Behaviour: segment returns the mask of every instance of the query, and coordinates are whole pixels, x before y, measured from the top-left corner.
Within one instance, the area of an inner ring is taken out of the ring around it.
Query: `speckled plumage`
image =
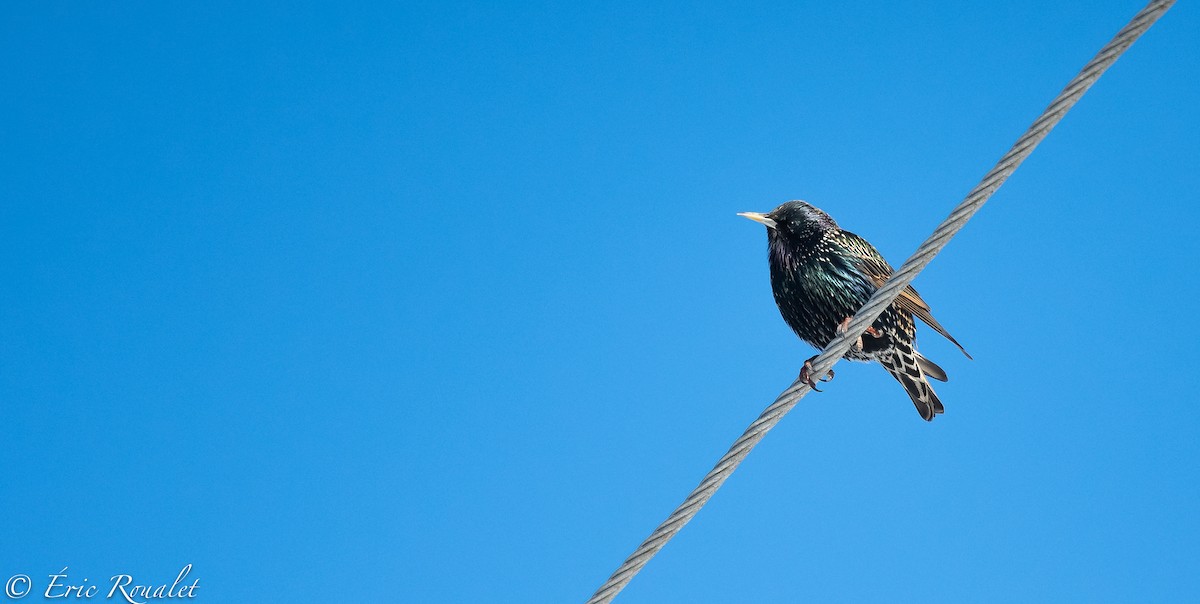
[[[784,319],[800,338],[821,350],[837,335],[840,326],[863,306],[871,295],[892,273],[893,269],[871,244],[853,233],[840,229],[835,221],[822,211],[803,201],[789,201],[767,214],[747,213],[743,215],[767,225],[771,282],[774,298]],[[933,317],[915,289],[909,287],[872,325],[873,331],[863,335],[861,343],[846,354],[844,358],[861,361],[878,361],[905,389],[923,418],[929,420],[945,410],[926,378],[946,380],[946,372],[916,351],[914,315],[962,349],[958,343]]]

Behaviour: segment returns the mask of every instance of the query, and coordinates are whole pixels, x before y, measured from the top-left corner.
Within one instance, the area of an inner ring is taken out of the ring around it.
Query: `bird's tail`
[[[920,362],[923,358],[907,344],[899,344],[893,350],[891,355],[881,359],[881,363],[888,372],[904,387],[922,418],[931,422],[935,416],[944,412],[944,407],[928,382]]]

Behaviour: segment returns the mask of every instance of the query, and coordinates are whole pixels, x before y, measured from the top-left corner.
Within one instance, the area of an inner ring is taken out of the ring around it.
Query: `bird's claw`
[[[816,383],[812,378],[813,367],[812,362],[814,357],[805,361],[800,372],[799,380],[809,386],[813,391],[821,392],[823,391],[816,387]],[[831,368],[819,381],[824,382],[830,382],[834,377],[834,372]]]

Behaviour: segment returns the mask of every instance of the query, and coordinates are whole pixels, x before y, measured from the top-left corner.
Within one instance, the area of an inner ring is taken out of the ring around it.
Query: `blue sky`
[[[897,263],[909,255],[1077,71],[1143,4],[1104,2],[657,4],[38,3],[0,8],[0,272],[1,578],[29,574],[38,600],[50,574],[69,566],[69,580],[103,585],[122,572],[146,583],[169,582],[189,562],[203,601],[582,602],[677,503],[814,353],[782,324],[769,292],[763,228],[734,215],[800,197],[824,209]],[[1181,601],[1200,597],[1200,447],[1195,364],[1197,165],[1200,148],[1200,11],[1181,2],[1123,57],[915,284],[975,361],[925,332],[921,349],[952,376],[938,391],[948,411],[927,425],[900,389],[878,366],[842,363],[826,392],[806,398],[755,451],[705,509],[628,587],[618,602],[969,601]]]

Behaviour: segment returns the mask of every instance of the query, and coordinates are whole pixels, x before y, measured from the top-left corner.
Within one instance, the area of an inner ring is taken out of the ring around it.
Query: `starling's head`
[[[827,214],[804,201],[788,201],[766,214],[752,212],[738,213],[740,215],[768,226],[768,233],[771,239],[781,237],[787,240],[803,240],[838,227],[835,221]]]

